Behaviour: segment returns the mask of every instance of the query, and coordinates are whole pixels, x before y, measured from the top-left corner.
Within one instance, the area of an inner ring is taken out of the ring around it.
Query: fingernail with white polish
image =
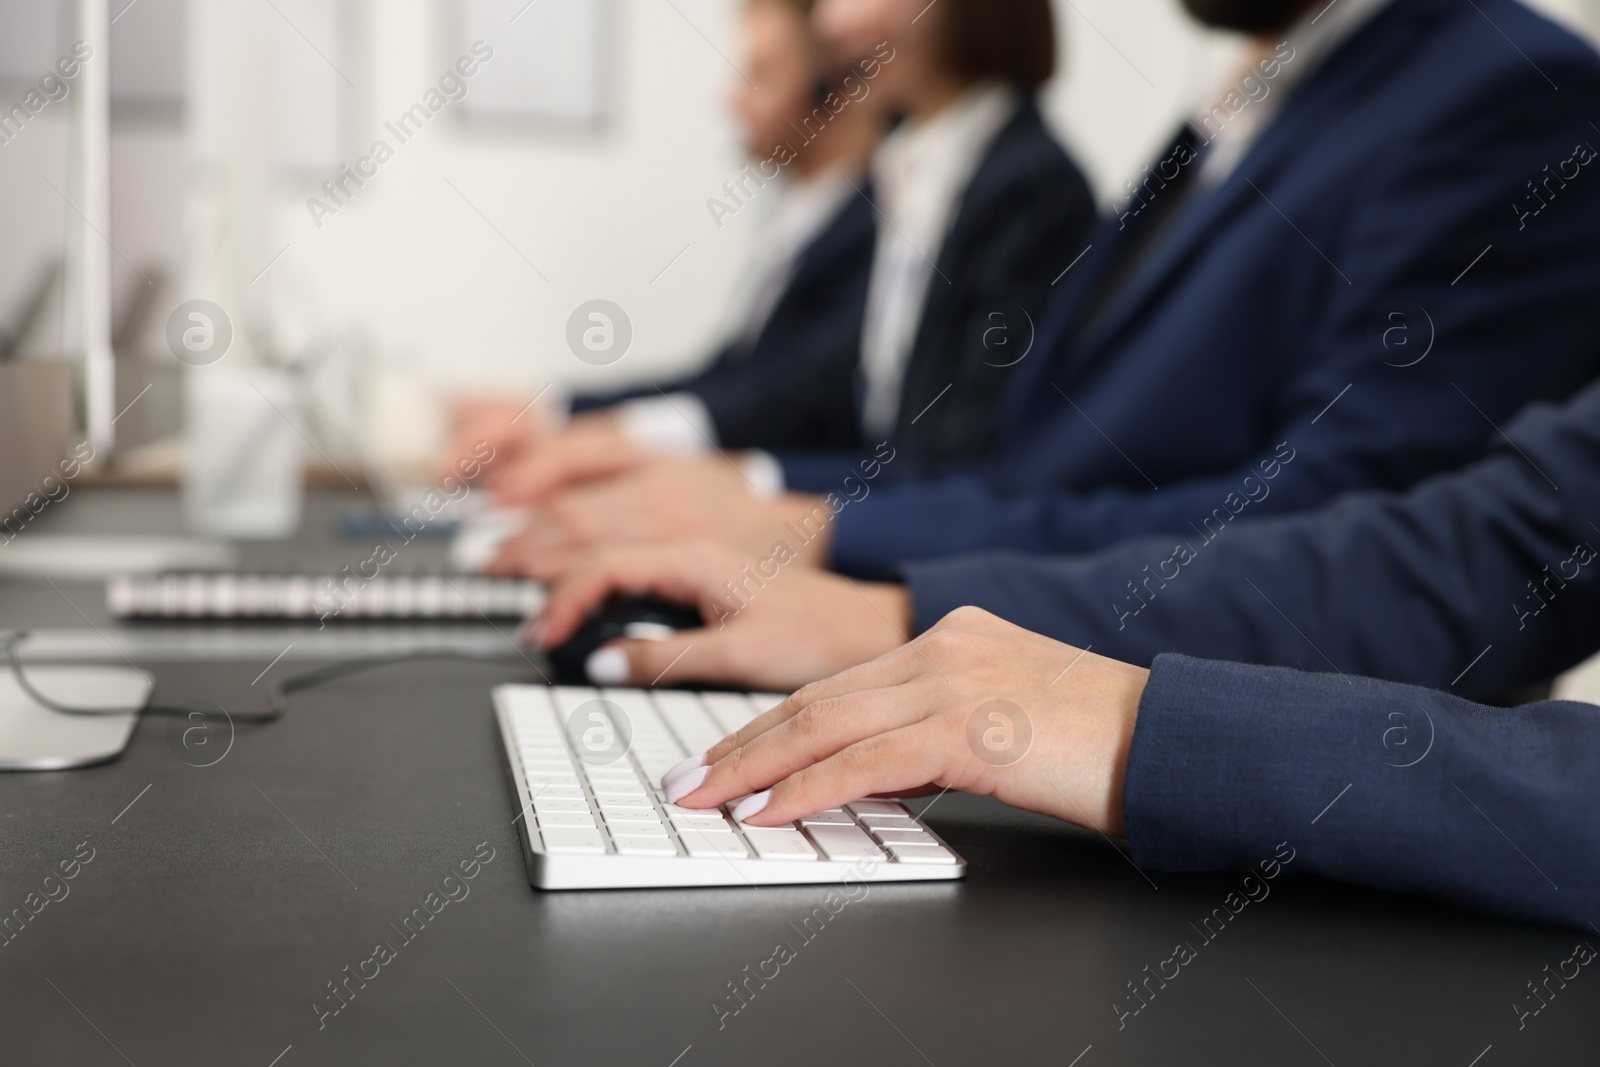
[[[592,653],[585,662],[585,670],[592,683],[604,686],[620,686],[628,683],[630,669],[627,655],[622,649],[614,647],[604,647]]]
[[[711,771],[711,767],[703,766],[697,769],[686,772],[664,786],[664,794],[668,803],[676,803],[680,799],[695,791],[705,782]]]
[[[771,798],[771,789],[748,796],[735,805],[731,812],[732,818],[737,822],[742,822],[758,814],[768,806]]]
[[[663,789],[675,779],[681,775],[706,765],[706,759],[703,754],[683,760],[663,774],[660,780]]]

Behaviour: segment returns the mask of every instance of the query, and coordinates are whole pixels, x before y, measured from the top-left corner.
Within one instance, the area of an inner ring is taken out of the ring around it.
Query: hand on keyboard
[[[688,809],[713,807],[744,797],[732,810],[733,817],[752,826],[773,826],[856,798],[878,794],[905,795],[927,785],[995,796],[1004,802],[1112,834],[1123,833],[1122,787],[1134,722],[1148,672],[1031,633],[976,608],[960,608],[920,638],[872,662],[807,687],[710,749],[703,762],[688,761],[668,772],[662,784],[668,800]]]
[[[742,550],[751,564],[772,552],[776,541],[788,543],[788,568],[824,566],[833,515],[821,497],[782,496],[774,499],[756,498],[739,467],[719,460],[657,454],[645,462],[615,474],[553,493],[535,509],[524,532],[491,566],[492,572],[552,581],[562,577],[591,551],[609,546],[708,537]],[[792,531],[809,520],[808,530],[803,537]]]
[[[434,460],[434,477],[460,477],[465,473],[469,480],[476,480],[483,472],[468,474],[462,468],[462,460],[473,457],[482,458],[482,446],[487,445],[496,465],[502,467],[512,462],[527,449],[554,431],[546,405],[520,397],[482,396],[458,399],[452,406],[449,440]]]
[[[498,686],[493,695],[511,772],[532,884],[547,889],[616,887],[796,884],[808,882],[941,880],[960,879],[965,868],[958,855],[910,810],[893,801],[865,800],[813,812],[783,826],[752,827],[734,823],[723,808],[684,808],[667,800],[657,783],[690,752],[702,752],[784,699],[774,694],[525,686]]]
[[[546,437],[491,473],[489,483],[497,500],[508,506],[534,505],[542,503],[555,493],[592,481],[616,476],[646,463],[653,454],[622,434],[614,419],[592,416],[579,416],[564,431]]]
[[[543,648],[561,646],[590,612],[615,593],[652,595],[697,607],[708,623],[707,629],[682,631],[662,641],[628,641],[615,644],[626,653],[626,674],[602,679],[610,685],[710,684],[752,689],[788,691],[900,646],[911,628],[909,596],[901,586],[858,583],[796,565],[779,570],[707,541],[653,546],[617,548],[596,553],[553,588],[546,610],[533,630]]]

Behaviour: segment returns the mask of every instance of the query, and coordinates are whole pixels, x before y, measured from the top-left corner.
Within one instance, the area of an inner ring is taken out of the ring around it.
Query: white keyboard
[[[531,884],[544,889],[744,885],[957,879],[965,873],[962,858],[901,804],[886,800],[864,800],[819,813],[784,827],[758,828],[733,823],[725,809],[692,810],[667,803],[658,786],[661,775],[691,754],[700,754],[783,698],[770,695],[501,685],[492,694],[510,769]]]
[[[501,618],[521,620],[543,609],[546,591],[541,584],[518,579],[436,575],[382,574],[367,579],[352,575],[193,573],[114,577],[106,583],[107,610],[117,619],[347,619],[422,620]]]

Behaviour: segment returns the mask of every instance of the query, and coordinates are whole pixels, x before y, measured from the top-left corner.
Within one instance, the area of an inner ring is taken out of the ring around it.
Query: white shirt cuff
[[[717,446],[717,433],[708,408],[698,396],[685,391],[670,395],[632,400],[619,405],[617,409],[621,431],[625,437],[645,447],[665,451],[697,453]]]
[[[744,475],[751,487],[751,494],[761,499],[770,499],[781,495],[786,489],[784,472],[780,462],[771,453],[760,450],[750,450],[742,454],[741,463]]]

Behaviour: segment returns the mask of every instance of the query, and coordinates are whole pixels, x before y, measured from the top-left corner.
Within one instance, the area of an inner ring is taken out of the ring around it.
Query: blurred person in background
[[[873,79],[828,58],[810,25],[814,0],[746,0],[739,29],[745,76],[735,82],[732,104],[751,163],[706,205],[720,229],[727,216],[763,200],[772,201],[731,307],[728,338],[705,368],[681,380],[555,398],[530,406],[529,397],[476,397],[457,404],[453,438],[440,461],[449,469],[480,440],[494,443],[499,457],[489,484],[504,485],[514,481],[508,470],[531,452],[562,437],[571,447],[614,448],[649,445],[703,447],[698,430],[724,441],[746,442],[765,428],[779,441],[828,435],[826,426],[791,424],[781,430],[750,422],[751,393],[772,389],[774,376],[813,374],[853,352],[861,327],[876,228],[866,172],[871,154],[881,140],[888,119]]]
[[[1183,0],[1198,22],[1246,35],[1239,69],[1205,100],[1083,244],[1064,250],[1061,264],[1083,257],[1060,281],[1031,353],[1010,371],[991,446],[979,463],[930,465],[915,458],[776,452],[786,496],[756,496],[727,463],[649,462],[618,478],[557,493],[495,566],[540,577],[557,576],[595,545],[696,536],[722,539],[753,564],[783,540],[800,563],[883,580],[912,562],[1000,548],[1052,554],[1087,552],[1144,534],[1212,536],[1211,530],[1319,506],[1350,489],[1400,489],[1471,460],[1495,429],[1531,400],[1564,398],[1600,371],[1600,324],[1592,305],[1600,286],[1600,185],[1582,177],[1595,153],[1586,102],[1600,96],[1600,58],[1588,44],[1514,0],[1463,5],[1450,0]]]
[[[496,495],[508,503],[541,503],[555,487],[548,474],[587,479],[613,475],[651,459],[656,449],[757,448],[829,455],[862,451],[899,463],[970,462],[985,454],[997,438],[996,412],[1030,325],[1095,217],[1090,192],[1080,171],[1046,127],[1034,97],[1056,70],[1056,33],[1049,0],[939,0],[819,0],[812,22],[838,64],[870,76],[875,100],[901,120],[871,161],[871,185],[879,223],[861,326],[841,352],[797,351],[790,371],[767,362],[760,387],[740,394],[737,411],[708,418],[678,397],[660,419],[677,437],[570,435],[538,442],[491,477]],[[746,490],[776,489],[783,476],[770,457],[757,456],[740,466],[709,457]]]

